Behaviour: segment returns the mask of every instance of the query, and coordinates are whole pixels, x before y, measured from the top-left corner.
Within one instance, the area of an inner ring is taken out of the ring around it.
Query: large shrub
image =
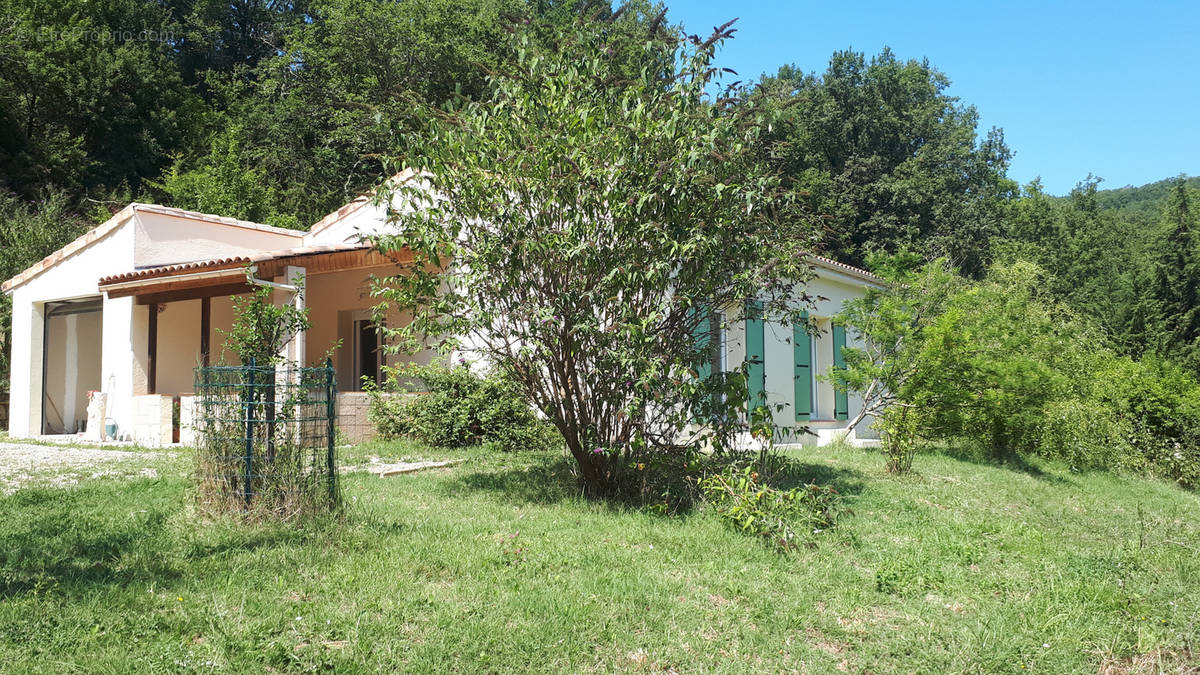
[[[480,444],[507,451],[548,448],[554,444],[556,435],[552,428],[537,417],[525,401],[516,385],[509,379],[494,373],[482,377],[464,365],[454,366],[435,363],[428,365],[408,365],[390,371],[387,388],[394,393],[409,392],[403,395],[391,395],[376,388],[371,389],[369,417],[384,438],[409,437],[435,447],[457,447]]]
[[[413,206],[392,209],[394,235],[376,241],[384,251],[404,251],[413,261],[376,289],[376,296],[413,319],[388,331],[402,346],[431,345],[443,350],[467,350],[513,375],[531,403],[558,429],[589,497],[616,497],[658,458],[672,457],[683,443],[728,448],[748,396],[715,397],[717,387],[745,380],[707,376],[712,362],[712,308],[725,308],[724,321],[739,322],[749,310],[779,321],[798,317],[801,309],[788,301],[810,273],[803,251],[816,229],[810,218],[792,217],[787,189],[760,150],[771,112],[739,98],[740,90],[716,97],[714,51],[730,33],[726,25],[706,40],[653,33],[639,44],[648,67],[630,74],[604,32],[582,29],[566,34],[548,51],[518,36],[513,60],[493,78],[489,99],[446,110],[422,110],[426,142],[402,164],[421,173],[417,180],[391,182],[378,192],[380,202]],[[707,402],[721,409],[704,426],[692,425]]]
[[[916,435],[926,439],[965,442],[1002,461],[1023,453],[1062,460],[1078,468],[1120,468],[1163,476],[1192,487],[1200,484],[1200,382],[1179,367],[1152,357],[1139,361],[1117,354],[1091,325],[1045,294],[1045,272],[1028,262],[996,265],[980,283],[950,278],[942,262],[894,275],[895,285],[850,303],[840,320],[866,333],[867,347],[848,350],[843,385],[863,393],[868,409],[880,416],[890,447],[906,446]],[[898,434],[894,422],[899,410],[914,410],[913,423]]]

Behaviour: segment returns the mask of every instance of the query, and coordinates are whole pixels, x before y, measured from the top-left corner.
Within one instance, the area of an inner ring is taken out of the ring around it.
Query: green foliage
[[[791,549],[811,540],[812,536],[834,525],[838,515],[840,496],[834,488],[813,484],[787,489],[776,488],[762,478],[754,466],[739,467],[731,465],[722,471],[707,476],[700,480],[699,487],[706,501],[724,520],[744,532],[761,537],[781,549]]]
[[[82,3],[63,3],[50,0],[4,0],[0,5],[5,27],[0,33],[0,183],[1,187],[31,199],[42,188],[52,185],[70,192],[73,198],[117,189],[124,184],[137,189],[143,179],[157,175],[196,119],[198,100],[186,87],[174,62],[170,39],[175,27],[166,4],[128,0]]]
[[[819,250],[833,258],[860,265],[871,250],[912,249],[928,258],[946,257],[967,274],[980,274],[990,258],[989,246],[1001,231],[1005,205],[1017,187],[1004,175],[1011,155],[999,130],[991,129],[982,140],[977,137],[978,112],[946,93],[950,80],[926,61],[902,61],[887,49],[868,61],[861,52],[841,51],[831,57],[827,70],[819,76],[788,66],[759,83],[754,94],[766,105],[779,107],[783,111],[770,136],[777,169],[813,211],[827,220]]]
[[[210,153],[199,160],[197,168],[185,169],[182,160],[176,160],[163,176],[161,182],[148,183],[167,195],[171,204],[181,208],[257,222],[298,229],[301,225],[294,215],[283,215],[278,212],[279,202],[276,190],[264,181],[265,175],[262,170],[249,166],[239,140],[240,128],[232,127],[213,139]]]
[[[1114,212],[1118,218],[1136,223],[1142,227],[1152,227],[1161,220],[1162,209],[1172,188],[1180,181],[1181,177],[1174,177],[1137,187],[1129,186],[1098,191],[1096,197],[1097,205],[1100,209]],[[1194,190],[1200,190],[1200,177],[1188,177],[1182,179],[1188,187]]]
[[[1152,356],[1137,362],[1105,346],[1102,335],[1045,291],[1045,273],[1030,262],[995,266],[982,281],[971,283],[947,276],[944,265],[935,262],[886,289],[849,303],[841,319],[865,332],[867,347],[847,349],[846,386],[863,394],[867,409],[880,417],[890,469],[893,456],[902,458],[913,436],[935,440],[968,442],[999,461],[1034,455],[1063,460],[1078,468],[1110,467],[1147,472],[1171,478],[1186,486],[1195,486],[1200,449],[1195,430],[1199,423],[1200,382],[1176,366]],[[901,441],[894,449],[890,439]]]
[[[504,451],[543,450],[557,446],[557,435],[548,424],[537,418],[512,380],[494,372],[485,377],[478,375],[465,365],[449,366],[436,362],[428,365],[411,364],[388,370],[389,393],[381,392],[378,387],[368,386],[367,391],[372,395],[368,415],[383,438],[409,437],[435,447],[459,447],[478,444]],[[418,393],[401,394],[405,390]]]
[[[29,204],[10,193],[0,190],[0,279],[7,280],[83,233],[87,228],[86,221],[75,212],[68,196],[63,191],[47,189],[41,193],[37,202]],[[10,370],[10,337],[12,333],[11,296],[0,292],[0,388],[7,389]]]
[[[282,362],[280,351],[298,334],[311,326],[307,307],[298,308],[291,297],[278,304],[274,301],[275,291],[268,287],[256,285],[252,293],[232,296],[234,318],[229,331],[216,329],[226,337],[225,346],[238,357],[242,364],[250,364],[252,359],[259,366]],[[303,279],[297,278],[291,282],[298,289],[295,293],[303,295]],[[247,277],[252,278],[252,271],[247,270]]]
[[[1145,229],[1099,207],[1098,179],[1090,177],[1075,188],[1067,198],[1057,199],[1044,194],[1036,182],[1026,187],[1024,195],[1013,207],[1008,224],[1010,241],[997,256],[1004,261],[1031,260],[1045,271],[1045,289],[1052,298],[1065,304],[1099,327],[1110,337],[1111,345],[1128,353],[1139,354],[1146,350],[1146,329],[1149,319],[1146,289],[1151,254]]]
[[[642,43],[645,63],[672,64],[671,70],[645,69],[623,81],[627,58],[606,53],[604,31],[582,28],[562,37],[552,52],[519,35],[516,61],[494,78],[488,100],[426,111],[428,132],[423,152],[405,161],[424,174],[383,187],[380,202],[417,204],[424,208],[393,210],[398,234],[378,242],[384,250],[411,250],[415,262],[376,290],[378,295],[414,317],[410,324],[390,330],[402,349],[429,340],[446,350],[463,346],[512,375],[532,402],[561,433],[590,496],[614,495],[633,466],[644,465],[690,441],[724,447],[740,417],[745,394],[721,401],[727,410],[690,440],[683,434],[721,379],[695,376],[712,354],[693,338],[710,308],[725,309],[727,322],[743,318],[746,297],[763,297],[765,313],[783,318],[800,312],[786,300],[808,272],[801,252],[811,230],[808,222],[777,217],[784,202],[775,176],[754,153],[769,117],[752,104],[712,103],[707,95],[715,50],[727,34],[721,30],[707,40],[681,41],[659,37]]]
[[[1155,261],[1151,318],[1147,331],[1160,354],[1173,356],[1200,374],[1200,224],[1196,221],[1200,211],[1200,202],[1183,181],[1179,180],[1173,185],[1163,211],[1162,238],[1155,248]]]
[[[875,424],[880,432],[886,471],[893,474],[906,474],[911,470],[917,447],[920,424],[918,417],[920,413],[909,406],[898,404],[885,410]]]
[[[235,193],[255,175],[261,180],[253,200],[220,214],[263,212],[263,218],[285,224],[309,224],[377,181],[383,155],[403,151],[421,129],[411,110],[422,103],[436,105],[459,95],[477,99],[486,92],[486,76],[511,56],[506,39],[512,25],[533,25],[541,42],[553,43],[562,27],[577,23],[603,24],[611,47],[625,53],[628,68],[637,71],[637,46],[660,11],[646,2],[634,2],[619,13],[606,4],[583,1],[529,2],[522,0],[413,0],[399,3],[368,0],[318,0],[311,2],[180,0],[165,3],[113,0],[74,5],[42,0],[4,0],[0,6],[6,24],[0,35],[0,187],[32,201],[44,186],[66,191],[71,199],[173,200],[178,192],[181,206],[228,202],[219,193]],[[238,145],[236,168],[248,181],[232,180],[220,152],[228,141]],[[174,193],[150,186],[148,181],[173,182]]]

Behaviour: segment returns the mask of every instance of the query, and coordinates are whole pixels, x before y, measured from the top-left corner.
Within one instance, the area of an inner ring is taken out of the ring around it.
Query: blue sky
[[[889,45],[901,59],[926,58],[953,81],[948,93],[979,109],[982,128],[1001,127],[1014,154],[1009,175],[1023,184],[1040,175],[1047,192],[1063,195],[1090,172],[1103,178],[1102,189],[1139,185],[1182,173],[1200,175],[1200,2],[1154,3],[1077,2],[1053,4],[1033,2],[816,2],[667,0],[670,21],[684,24],[689,32],[707,35],[712,27],[738,16],[736,38],[726,44],[718,60],[748,81],[776,71],[780,64],[793,63],[805,71],[823,71],[833,51],[849,48],[872,55]]]

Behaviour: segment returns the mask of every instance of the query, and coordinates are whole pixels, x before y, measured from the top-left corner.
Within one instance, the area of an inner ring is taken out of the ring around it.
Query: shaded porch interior
[[[43,340],[41,434],[73,434],[84,430],[87,419],[88,392],[102,389],[101,361],[103,325],[103,299],[99,296],[74,300],[46,303],[43,308]]]
[[[372,278],[394,275],[400,270],[396,262],[368,249],[283,256],[256,262],[251,270],[257,279],[287,286],[302,278],[304,289],[300,303],[308,310],[311,327],[285,347],[286,359],[305,365],[323,365],[329,357],[335,369],[338,398],[339,425],[349,440],[360,440],[371,433],[366,416],[367,396],[361,393],[364,378],[381,383],[384,367],[407,362],[427,363],[433,356],[428,350],[415,354],[388,354],[384,349],[384,339],[372,311],[378,301],[370,296]],[[180,442],[179,426],[186,425],[186,412],[181,416],[178,405],[193,396],[195,368],[206,365],[241,365],[237,356],[225,346],[235,318],[234,298],[252,293],[253,287],[247,280],[247,263],[240,261],[236,264],[220,264],[220,269],[184,270],[118,285],[108,291],[109,297],[133,296],[135,304],[146,308],[145,376],[143,388],[135,385],[134,397],[156,396],[173,403],[173,442]],[[271,290],[276,305],[296,301],[294,292],[278,288]],[[408,319],[395,311],[387,312],[385,324],[395,327]]]

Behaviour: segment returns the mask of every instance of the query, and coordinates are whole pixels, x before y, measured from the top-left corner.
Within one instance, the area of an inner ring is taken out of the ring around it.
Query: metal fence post
[[[256,360],[253,356],[250,361],[246,384],[247,390],[245,396],[246,404],[246,422],[244,482],[244,498],[246,506],[249,507],[252,496],[251,482],[252,478],[253,447],[254,439],[254,409]]]
[[[336,490],[335,447],[335,404],[336,390],[333,367],[331,359],[327,357],[326,370],[326,402],[327,424],[327,460],[328,486],[331,504],[336,500]]]

